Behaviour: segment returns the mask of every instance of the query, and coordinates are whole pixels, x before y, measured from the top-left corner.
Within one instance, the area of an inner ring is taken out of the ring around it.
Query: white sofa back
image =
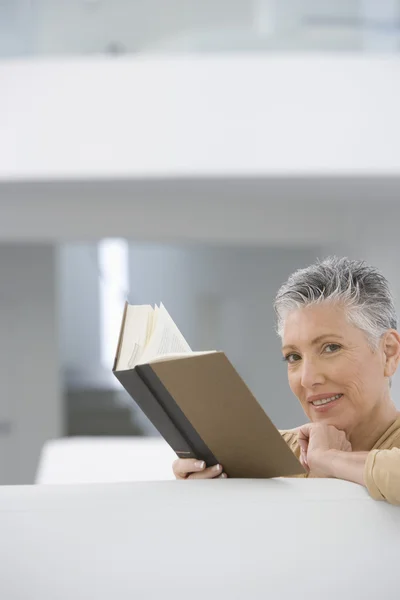
[[[352,598],[375,600],[384,593],[385,597],[397,598],[399,594],[400,508],[373,501],[362,487],[338,480],[235,480],[146,482],[142,483],[9,487],[0,488],[0,598],[7,600],[108,600],[112,599],[125,600],[270,599],[345,600]]]

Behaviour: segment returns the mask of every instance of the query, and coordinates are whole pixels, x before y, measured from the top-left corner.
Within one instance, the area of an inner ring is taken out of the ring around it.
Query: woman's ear
[[[386,377],[392,377],[396,371],[400,361],[400,334],[395,330],[390,329],[384,334],[383,343],[383,349],[385,357],[384,373]]]

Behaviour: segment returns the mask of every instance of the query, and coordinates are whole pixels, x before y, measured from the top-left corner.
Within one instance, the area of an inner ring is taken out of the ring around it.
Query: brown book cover
[[[122,347],[125,342],[126,328],[129,305],[125,305],[113,372],[121,384],[179,457],[204,460],[208,467],[220,463],[229,477],[248,478],[266,478],[301,474],[305,472],[301,464],[283,439],[281,435],[223,352],[189,353],[173,357],[163,356],[159,359],[127,368],[119,368]],[[174,335],[181,335],[163,307],[168,326],[175,331]]]
[[[208,467],[220,462],[229,477],[248,478],[265,478],[303,474],[304,469],[223,352],[212,353],[164,360],[137,366],[132,369],[120,371],[113,369],[114,375],[180,458],[196,458],[205,461]]]

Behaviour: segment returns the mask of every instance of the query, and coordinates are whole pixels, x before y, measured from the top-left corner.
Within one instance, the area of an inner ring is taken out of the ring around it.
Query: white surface
[[[0,488],[0,598],[7,600],[84,600],[180,599],[253,600],[306,598],[310,600],[332,600],[356,598],[375,600],[384,593],[387,598],[398,598],[398,558],[400,551],[400,509],[372,501],[364,489],[354,484],[331,480],[288,480],[230,480],[115,484],[84,486],[48,486]]]
[[[92,437],[84,438],[73,437],[48,441],[43,447],[36,477],[36,484],[65,484],[146,481],[169,480],[173,479],[172,464],[177,457],[168,444],[161,438],[134,437],[124,438]]]
[[[398,175],[400,171],[400,121],[397,114],[400,101],[400,60],[399,56],[309,55],[261,55],[239,54],[229,55],[150,57],[90,58],[0,62],[0,180],[22,180],[140,178],[211,176],[353,175]]]

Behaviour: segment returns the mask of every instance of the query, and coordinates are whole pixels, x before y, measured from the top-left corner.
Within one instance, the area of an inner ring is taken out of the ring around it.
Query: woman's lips
[[[326,412],[330,410],[335,407],[342,398],[344,394],[337,394],[335,395],[335,399],[330,400],[327,402],[319,404],[313,404],[313,401],[310,402],[314,410],[318,412]],[[323,401],[323,398],[319,399]]]

